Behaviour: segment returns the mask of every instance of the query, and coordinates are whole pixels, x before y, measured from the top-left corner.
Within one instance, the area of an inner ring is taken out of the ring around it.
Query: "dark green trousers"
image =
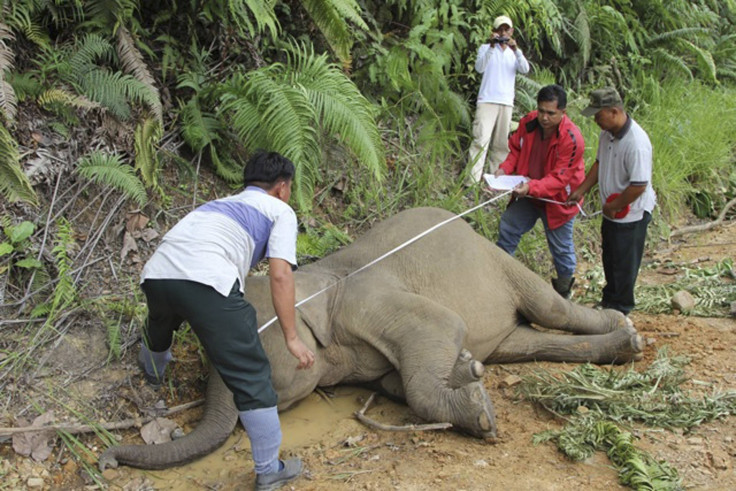
[[[228,296],[224,297],[211,287],[200,283],[184,280],[163,279],[148,280],[141,285],[146,296],[149,312],[144,334],[150,350],[160,352],[170,348],[174,333],[184,321],[188,322],[198,337],[206,352],[210,362],[233,393],[236,407],[240,411],[277,406],[277,397],[271,381],[271,368],[257,332],[256,312],[252,305],[246,301],[238,288],[240,283],[236,281]]]

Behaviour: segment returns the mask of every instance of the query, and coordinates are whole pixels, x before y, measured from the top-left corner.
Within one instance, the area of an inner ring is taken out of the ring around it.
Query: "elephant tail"
[[[232,393],[226,386],[215,369],[210,369],[206,399],[203,417],[195,429],[184,437],[166,443],[153,445],[125,445],[110,447],[99,457],[99,469],[114,468],[121,464],[144,469],[163,469],[188,463],[209,454],[221,446],[231,434],[238,420],[238,412],[234,404]]]

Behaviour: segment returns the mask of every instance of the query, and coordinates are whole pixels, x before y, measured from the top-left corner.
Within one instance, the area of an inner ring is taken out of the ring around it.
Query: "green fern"
[[[52,252],[57,270],[57,282],[53,294],[51,302],[51,311],[48,316],[50,320],[56,313],[67,308],[75,302],[77,298],[77,292],[72,275],[72,261],[69,255],[69,251],[74,242],[73,231],[70,223],[66,219],[62,218],[58,221],[58,228],[57,237]]]
[[[121,157],[116,154],[106,154],[100,151],[95,151],[85,156],[78,161],[77,166],[77,172],[83,177],[99,184],[112,187],[119,190],[132,199],[140,206],[144,205],[147,199],[146,192],[144,186],[135,174],[133,168],[122,162]]]
[[[14,52],[6,45],[6,40],[13,40],[13,35],[4,23],[0,22],[0,109],[6,121],[11,121],[15,119],[17,101],[13,87],[6,79],[6,73],[12,70],[13,64]]]
[[[136,154],[135,159],[135,167],[141,174],[145,183],[154,189],[158,188],[158,184],[157,177],[159,169],[159,162],[157,152],[157,146],[162,134],[162,128],[159,120],[155,117],[146,117],[136,126],[135,133],[135,140],[134,145]]]
[[[295,197],[300,208],[309,210],[315,182],[319,179],[322,162],[319,136],[322,132],[336,139],[358,157],[358,165],[369,170],[375,178],[381,178],[385,164],[379,136],[370,105],[336,65],[329,63],[325,55],[317,56],[306,47],[294,47],[288,53],[289,61],[286,65],[278,63],[245,74],[235,74],[223,87],[219,115],[230,122],[241,142],[247,149],[266,148],[281,152],[296,164]]]
[[[330,46],[345,67],[349,67],[351,62],[351,50],[355,36],[354,29],[356,27],[364,31],[368,31],[368,26],[361,17],[361,9],[357,1],[353,0],[302,0],[301,5],[309,14],[312,20],[320,30]]]
[[[159,121],[160,125],[163,125],[163,110],[158,89],[155,87],[155,82],[148,69],[144,61],[140,52],[136,47],[132,37],[128,30],[121,26],[117,31],[118,41],[117,52],[125,71],[133,75],[139,81],[148,88],[150,95],[145,98],[147,102]]]
[[[18,152],[17,143],[5,127],[0,124],[0,194],[8,200],[12,202],[23,201],[33,205],[37,204],[37,197],[35,192],[32,187],[30,182],[23,172],[20,163],[20,157]]]
[[[276,37],[278,33],[279,27],[278,21],[274,9],[276,4],[276,0],[225,0],[230,16],[242,33],[246,34],[250,37],[254,37],[268,29],[272,37]],[[210,2],[213,4],[220,4],[224,0],[220,0],[215,2]],[[251,15],[255,21],[255,27],[251,19]]]
[[[51,49],[51,42],[48,35],[48,32],[44,26],[37,23],[39,10],[43,9],[42,2],[3,2],[3,21],[14,31],[22,33],[25,37],[39,46],[46,49]]]

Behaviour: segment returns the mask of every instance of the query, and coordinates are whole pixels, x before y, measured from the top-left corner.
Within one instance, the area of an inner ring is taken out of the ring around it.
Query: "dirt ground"
[[[499,435],[498,443],[490,444],[450,431],[387,432],[366,427],[352,416],[371,394],[363,388],[339,387],[329,393],[311,395],[297,407],[282,414],[284,439],[283,454],[303,457],[306,474],[284,489],[305,490],[359,489],[372,490],[522,490],[533,489],[556,490],[607,490],[623,488],[605,453],[598,453],[587,461],[575,463],[567,459],[549,442],[534,447],[531,436],[544,430],[561,428],[562,421],[527,402],[519,402],[511,389],[501,383],[511,375],[523,375],[540,367],[552,370],[569,369],[572,365],[526,363],[488,366],[484,381],[495,405]],[[635,312],[630,317],[647,343],[644,359],[634,365],[641,371],[653,360],[659,348],[668,345],[671,353],[688,355],[692,361],[686,368],[690,379],[684,388],[701,394],[717,390],[736,390],[736,321],[732,318],[695,318],[675,314],[654,316]],[[736,489],[736,417],[731,417],[696,427],[690,434],[640,427],[634,429],[638,445],[660,460],[665,460],[677,468],[687,489]],[[239,425],[224,446],[213,454],[190,465],[163,471],[142,471],[123,467],[104,472],[110,489],[138,490],[251,489],[254,477],[247,439]],[[156,394],[146,388],[134,368],[134,349],[129,349],[123,361],[100,372],[89,372],[69,389],[92,401],[108,400],[108,421],[118,420],[133,403],[139,408],[154,405],[160,396],[169,407],[202,397],[203,382],[195,376],[201,365],[197,352],[177,352],[177,390]],[[57,444],[49,458],[41,462],[15,455],[8,440],[0,446],[0,489],[95,489],[79,465]],[[685,237],[683,241],[660,247],[647,260],[695,262],[705,267],[736,253],[736,225],[732,224],[711,232]],[[408,408],[379,397],[366,414],[382,423],[394,425],[421,423]],[[84,372],[89,356],[88,344],[96,340],[80,336],[77,345],[69,338],[66,358],[77,358],[75,370]],[[171,417],[187,431],[195,425],[201,411],[194,408]],[[640,281],[654,284],[672,281],[672,277],[654,268],[643,269]],[[89,435],[84,441],[94,456],[103,450],[99,440]],[[117,432],[125,442],[142,442],[135,429]],[[99,393],[106,390],[108,399]]]

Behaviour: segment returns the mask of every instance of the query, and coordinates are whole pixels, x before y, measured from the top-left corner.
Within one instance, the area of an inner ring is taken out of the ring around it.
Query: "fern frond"
[[[308,208],[311,195],[307,196],[314,183],[314,177],[318,175],[320,158],[315,123],[317,119],[314,108],[310,105],[304,91],[282,80],[284,67],[277,63],[248,73],[246,80],[237,75],[229,82],[221,109],[222,113],[231,121],[233,129],[239,137],[245,147],[251,149],[266,148],[275,150],[292,160],[296,166],[295,187],[295,196],[300,205]]]
[[[15,119],[17,101],[13,87],[5,80],[5,74],[13,69],[13,65],[14,53],[8,46],[5,41],[13,39],[13,35],[9,30],[8,26],[0,22],[0,109],[7,121],[11,121]]]
[[[131,74],[151,91],[152,95],[149,102],[150,108],[158,118],[161,124],[163,124],[163,111],[159,92],[145,62],[140,52],[136,47],[132,38],[128,30],[123,27],[119,27],[117,32],[118,42],[117,48],[119,57],[123,66],[124,71]]]
[[[662,48],[657,48],[652,51],[651,56],[656,66],[659,66],[659,73],[663,73],[667,70],[673,69],[683,74],[691,80],[694,79],[692,71],[685,61],[681,58]]]
[[[675,39],[680,39],[686,36],[693,34],[709,34],[709,29],[701,27],[687,27],[653,35],[647,38],[650,43],[655,43],[661,41],[667,41]]]
[[[63,89],[50,89],[42,93],[38,98],[38,103],[43,107],[48,109],[58,104],[59,105],[87,110],[102,107],[99,103],[91,101],[85,97],[68,92]]]
[[[302,0],[301,5],[308,13],[342,63],[344,67],[349,67],[351,63],[351,50],[355,36],[353,32],[354,26],[366,31],[368,27],[361,17],[361,8],[355,0]]]
[[[98,68],[97,61],[108,63],[112,62],[113,48],[111,44],[101,36],[96,34],[87,34],[80,42],[76,43],[74,52],[68,58],[68,62],[70,73],[64,75],[72,79],[80,80],[89,71]]]
[[[272,37],[276,37],[278,33],[279,27],[278,21],[274,9],[276,2],[275,0],[226,0],[228,5],[228,9],[235,23],[241,31],[247,33],[249,37],[254,37],[268,29]],[[251,14],[255,20],[256,26],[255,29],[251,21]]]
[[[222,126],[217,118],[214,114],[203,112],[200,107],[198,98],[194,97],[181,107],[179,113],[181,120],[181,129],[182,135],[186,143],[196,152],[203,150],[207,146],[220,139],[219,138],[218,132],[222,130]]]
[[[157,117],[146,117],[136,126],[134,146],[136,154],[135,159],[135,167],[142,175],[145,183],[149,186],[154,188],[158,188],[157,177],[159,166],[159,162],[157,152],[157,147],[162,134],[162,127]]]
[[[23,33],[25,37],[39,46],[46,49],[51,49],[51,43],[49,38],[47,29],[34,22],[31,8],[19,2],[9,2],[3,9],[3,22],[7,25],[14,31]]]
[[[32,204],[37,204],[37,196],[28,179],[21,169],[17,143],[5,127],[6,126],[0,125],[0,194],[11,202],[22,201]]]
[[[68,253],[74,243],[73,231],[70,223],[66,219],[61,218],[58,223],[58,233],[52,253],[55,259],[58,276],[51,303],[51,311],[49,318],[53,316],[55,312],[62,310],[74,303],[77,297],[77,292],[72,275],[72,261]]]
[[[382,179],[385,169],[385,162],[382,145],[375,121],[375,115],[371,105],[352,82],[340,70],[336,65],[329,63],[325,54],[317,56],[306,46],[293,46],[289,55],[288,71],[285,75],[290,79],[292,84],[304,89],[320,123],[328,133],[336,137],[357,156],[360,166],[370,171],[374,178]]]
[[[134,169],[129,165],[124,163],[118,154],[109,154],[99,151],[94,151],[78,160],[76,168],[78,174],[98,184],[111,187],[120,191],[132,199],[141,207],[145,204],[147,197],[144,185],[136,175]]]
[[[146,103],[150,108],[158,101],[147,86],[130,75],[126,75],[119,72],[111,72],[105,69],[94,69],[83,75],[80,81],[81,92],[92,100],[97,102],[107,109],[116,117],[123,120],[129,119],[131,111],[128,101],[133,100]]]

